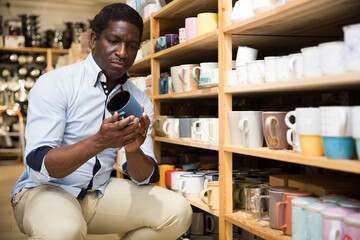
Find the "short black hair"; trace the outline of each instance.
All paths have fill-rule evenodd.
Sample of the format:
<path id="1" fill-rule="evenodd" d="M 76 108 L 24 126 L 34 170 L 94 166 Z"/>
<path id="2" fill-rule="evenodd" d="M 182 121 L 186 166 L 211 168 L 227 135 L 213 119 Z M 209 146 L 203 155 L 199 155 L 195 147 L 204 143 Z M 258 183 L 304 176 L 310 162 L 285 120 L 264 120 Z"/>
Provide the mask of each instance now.
<path id="1" fill-rule="evenodd" d="M 142 39 L 143 25 L 143 21 L 141 17 L 135 9 L 126 4 L 122 3 L 115 3 L 106 6 L 95 16 L 92 22 L 91 27 L 95 33 L 97 38 L 100 38 L 102 31 L 108 27 L 110 21 L 122 21 L 130 23 L 134 25 L 138 28 L 140 33 L 139 38 L 140 43 Z"/>

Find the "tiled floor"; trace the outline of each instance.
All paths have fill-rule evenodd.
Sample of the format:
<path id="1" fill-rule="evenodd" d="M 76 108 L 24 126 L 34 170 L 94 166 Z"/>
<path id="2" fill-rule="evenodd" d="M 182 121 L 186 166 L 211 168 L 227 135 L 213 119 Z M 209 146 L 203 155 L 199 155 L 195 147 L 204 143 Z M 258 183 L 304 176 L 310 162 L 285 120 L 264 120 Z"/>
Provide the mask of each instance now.
<path id="1" fill-rule="evenodd" d="M 19 176 L 20 176 L 24 169 L 24 167 L 21 163 L 16 165 L 0 165 L 0 240 L 23 240 L 28 238 L 19 231 L 14 218 L 13 215 L 10 203 L 10 193 Z M 108 235 L 88 235 L 87 240 L 117 240 L 120 238 L 115 234 L 110 234 Z"/>

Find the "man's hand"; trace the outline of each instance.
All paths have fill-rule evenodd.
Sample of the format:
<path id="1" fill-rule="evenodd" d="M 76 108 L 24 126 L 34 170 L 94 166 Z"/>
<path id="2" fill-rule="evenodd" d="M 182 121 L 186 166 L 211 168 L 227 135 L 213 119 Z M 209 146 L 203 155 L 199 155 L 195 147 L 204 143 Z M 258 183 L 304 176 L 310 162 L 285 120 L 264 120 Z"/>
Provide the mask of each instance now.
<path id="1" fill-rule="evenodd" d="M 144 111 L 141 119 L 137 124 L 137 132 L 136 136 L 135 141 L 126 145 L 124 145 L 125 150 L 130 153 L 133 152 L 137 151 L 144 142 L 146 138 L 147 132 L 150 124 L 150 120 L 149 118 Z M 144 107 L 141 103 L 141 106 L 144 110 Z"/>

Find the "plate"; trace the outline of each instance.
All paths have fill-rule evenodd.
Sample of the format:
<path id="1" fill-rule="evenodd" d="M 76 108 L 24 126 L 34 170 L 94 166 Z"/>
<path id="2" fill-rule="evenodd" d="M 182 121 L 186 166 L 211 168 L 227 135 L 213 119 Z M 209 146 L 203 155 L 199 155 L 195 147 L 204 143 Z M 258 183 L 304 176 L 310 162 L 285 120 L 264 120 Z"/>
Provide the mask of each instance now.
<path id="1" fill-rule="evenodd" d="M 202 83 L 198 85 L 201 87 L 199 88 L 206 88 L 217 87 L 218 85 L 218 83 Z"/>

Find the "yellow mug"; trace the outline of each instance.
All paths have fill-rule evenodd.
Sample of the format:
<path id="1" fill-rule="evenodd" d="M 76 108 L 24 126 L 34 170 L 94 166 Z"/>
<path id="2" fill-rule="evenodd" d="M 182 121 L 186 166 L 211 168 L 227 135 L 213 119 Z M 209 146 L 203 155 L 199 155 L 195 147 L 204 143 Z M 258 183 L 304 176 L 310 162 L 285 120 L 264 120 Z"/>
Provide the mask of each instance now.
<path id="1" fill-rule="evenodd" d="M 299 135 L 300 146 L 301 148 L 301 153 L 305 156 L 324 156 L 323 143 L 322 137 L 319 135 Z"/>
<path id="2" fill-rule="evenodd" d="M 197 15 L 197 19 L 198 33 L 199 36 L 207 33 L 217 29 L 218 25 L 218 14 L 216 13 L 201 13 Z"/>
<path id="3" fill-rule="evenodd" d="M 165 164 L 159 164 L 158 167 L 159 167 L 159 171 L 160 179 L 158 185 L 164 188 L 166 188 L 165 179 L 165 172 L 168 170 L 173 170 L 175 169 L 175 165 Z"/>

